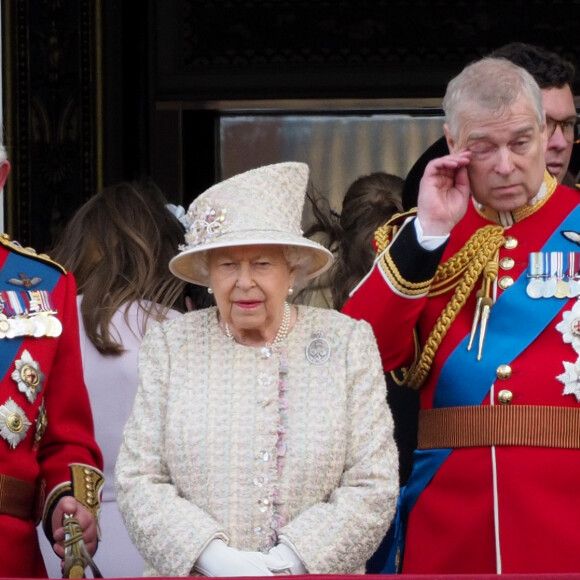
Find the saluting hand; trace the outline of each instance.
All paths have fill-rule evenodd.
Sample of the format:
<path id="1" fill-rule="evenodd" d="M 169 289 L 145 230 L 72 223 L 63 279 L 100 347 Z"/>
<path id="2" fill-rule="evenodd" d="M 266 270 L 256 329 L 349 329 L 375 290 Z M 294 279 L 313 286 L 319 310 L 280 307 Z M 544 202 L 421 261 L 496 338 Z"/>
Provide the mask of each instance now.
<path id="1" fill-rule="evenodd" d="M 447 235 L 464 215 L 467 209 L 470 193 L 470 187 L 468 178 L 467 167 L 471 159 L 471 152 L 465 148 L 455 153 L 431 160 L 426 167 L 419 189 L 417 212 L 417 217 L 425 235 Z"/>

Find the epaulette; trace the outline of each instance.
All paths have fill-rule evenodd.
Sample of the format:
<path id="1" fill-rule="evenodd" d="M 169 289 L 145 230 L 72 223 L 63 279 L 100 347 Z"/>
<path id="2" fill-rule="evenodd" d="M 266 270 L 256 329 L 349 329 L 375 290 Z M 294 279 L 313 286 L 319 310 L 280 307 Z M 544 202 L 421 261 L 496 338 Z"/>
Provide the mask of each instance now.
<path id="1" fill-rule="evenodd" d="M 46 254 L 38 254 L 33 248 L 21 246 L 18 242 L 11 240 L 10 236 L 5 233 L 0 233 L 0 244 L 4 247 L 9 250 L 30 258 L 48 265 L 58 270 L 63 274 L 67 274 L 66 268 L 53 260 Z"/>
<path id="2" fill-rule="evenodd" d="M 404 223 L 407 218 L 415 216 L 417 213 L 417 208 L 413 208 L 405 212 L 396 213 L 383 225 L 376 230 L 374 234 L 374 244 L 377 254 L 382 253 L 388 246 L 394 237 L 400 226 Z"/>

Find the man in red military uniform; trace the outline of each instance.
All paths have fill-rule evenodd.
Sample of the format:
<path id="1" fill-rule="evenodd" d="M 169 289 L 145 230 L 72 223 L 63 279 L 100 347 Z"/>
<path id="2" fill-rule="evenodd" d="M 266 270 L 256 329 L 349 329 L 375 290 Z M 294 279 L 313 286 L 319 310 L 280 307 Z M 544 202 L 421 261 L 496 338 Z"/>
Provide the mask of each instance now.
<path id="1" fill-rule="evenodd" d="M 381 252 L 374 268 L 352 295 L 342 311 L 373 325 L 386 370 L 407 366 L 403 380 L 413 388 L 421 388 L 421 409 L 413 472 L 402 492 L 393 553 L 404 573 L 521 573 L 580 572 L 576 523 L 580 517 L 580 501 L 576 490 L 580 475 L 580 271 L 580 213 L 578 192 L 560 185 L 545 169 L 546 124 L 540 89 L 528 72 L 503 59 L 485 58 L 465 68 L 448 86 L 444 101 L 445 133 L 451 154 L 429 162 L 421 182 L 416 213 L 398 217 L 377 232 L 376 240 Z"/>
<path id="2" fill-rule="evenodd" d="M 0 564 L 0 575 L 4 577 L 46 577 L 46 572 L 38 543 L 36 523 L 42 518 L 44 528 L 58 555 L 64 556 L 63 516 L 68 513 L 77 519 L 83 532 L 83 541 L 91 555 L 97 547 L 99 495 L 102 482 L 102 455 L 94 439 L 92 417 L 87 393 L 83 382 L 76 310 L 76 285 L 72 275 L 46 257 L 25 249 L 2 234 L 0 238 Z M 4 184 L 10 169 L 4 148 L 0 143 L 0 189 Z"/>

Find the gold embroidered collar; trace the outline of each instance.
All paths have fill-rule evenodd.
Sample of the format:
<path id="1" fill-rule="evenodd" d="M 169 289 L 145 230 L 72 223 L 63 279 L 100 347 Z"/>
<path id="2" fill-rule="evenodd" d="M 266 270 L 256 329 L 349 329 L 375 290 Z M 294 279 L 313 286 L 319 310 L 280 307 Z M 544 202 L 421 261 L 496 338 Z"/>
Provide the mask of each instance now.
<path id="1" fill-rule="evenodd" d="M 534 213 L 542 207 L 548 200 L 554 192 L 557 186 L 557 180 L 547 171 L 545 171 L 543 182 L 537 195 L 532 198 L 527 204 L 511 212 L 501 212 L 474 202 L 475 209 L 479 215 L 492 222 L 499 224 L 504 227 L 508 227 L 526 218 Z"/>

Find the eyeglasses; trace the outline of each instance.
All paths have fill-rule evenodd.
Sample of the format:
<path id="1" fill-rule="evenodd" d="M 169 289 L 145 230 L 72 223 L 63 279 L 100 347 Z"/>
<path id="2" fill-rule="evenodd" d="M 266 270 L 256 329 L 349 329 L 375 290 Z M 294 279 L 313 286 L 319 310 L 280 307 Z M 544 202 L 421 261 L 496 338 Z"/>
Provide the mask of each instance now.
<path id="1" fill-rule="evenodd" d="M 546 122 L 548 138 L 549 140 L 554 134 L 558 126 L 561 130 L 564 137 L 568 143 L 575 143 L 580 142 L 580 126 L 578 117 L 573 117 L 563 120 L 557 120 L 547 117 Z"/>

